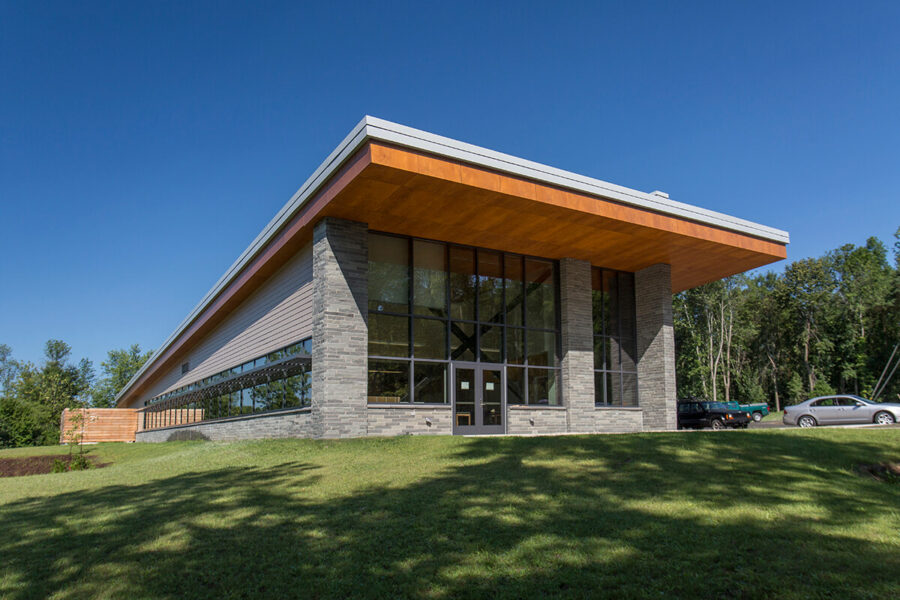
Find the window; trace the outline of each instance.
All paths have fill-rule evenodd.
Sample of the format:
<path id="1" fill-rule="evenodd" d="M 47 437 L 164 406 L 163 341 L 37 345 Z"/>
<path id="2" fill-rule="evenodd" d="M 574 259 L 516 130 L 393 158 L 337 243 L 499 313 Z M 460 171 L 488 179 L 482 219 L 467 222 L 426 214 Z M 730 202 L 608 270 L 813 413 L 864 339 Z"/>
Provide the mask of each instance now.
<path id="1" fill-rule="evenodd" d="M 633 274 L 592 268 L 592 298 L 595 382 L 595 401 L 597 405 L 610 406 L 638 406 L 638 391 L 636 349 L 636 331 L 634 285 Z"/>
<path id="2" fill-rule="evenodd" d="M 307 339 L 263 356 L 160 395 L 146 402 L 143 419 L 147 429 L 172 426 L 247 414 L 266 412 L 285 408 L 308 407 L 311 401 L 310 386 L 311 380 L 309 368 L 312 345 L 311 339 Z"/>
<path id="3" fill-rule="evenodd" d="M 555 261 L 469 247 L 371 232 L 369 236 L 369 402 L 449 403 L 449 361 L 480 362 L 513 365 L 506 370 L 509 404 L 559 404 L 559 364 L 558 267 Z"/>

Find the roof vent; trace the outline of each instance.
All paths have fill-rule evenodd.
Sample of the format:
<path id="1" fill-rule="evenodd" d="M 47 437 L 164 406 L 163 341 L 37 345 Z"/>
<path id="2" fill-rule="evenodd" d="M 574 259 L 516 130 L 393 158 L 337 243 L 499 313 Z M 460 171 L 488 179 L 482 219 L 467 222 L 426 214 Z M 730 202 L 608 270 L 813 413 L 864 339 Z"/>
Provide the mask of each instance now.
<path id="1" fill-rule="evenodd" d="M 657 190 L 651 193 L 652 196 L 655 196 L 666 199 L 669 199 L 669 194 L 665 192 Z"/>

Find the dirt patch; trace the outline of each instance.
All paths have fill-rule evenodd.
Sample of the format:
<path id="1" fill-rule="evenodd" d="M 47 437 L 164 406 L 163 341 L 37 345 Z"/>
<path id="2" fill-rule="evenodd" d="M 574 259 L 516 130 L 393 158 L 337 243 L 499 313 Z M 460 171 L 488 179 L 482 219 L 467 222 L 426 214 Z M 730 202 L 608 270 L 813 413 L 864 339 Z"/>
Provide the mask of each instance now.
<path id="1" fill-rule="evenodd" d="M 70 457 L 67 453 L 58 455 L 47 455 L 23 457 L 0 458 L 0 477 L 12 477 L 50 473 L 55 460 L 60 460 L 68 464 Z M 107 467 L 108 463 L 101 463 L 95 457 L 87 456 L 88 459 L 95 468 Z"/>
<path id="2" fill-rule="evenodd" d="M 858 469 L 860 473 L 867 475 L 877 480 L 890 483 L 900 484 L 900 462 L 888 462 L 876 464 L 867 464 L 859 465 Z"/>

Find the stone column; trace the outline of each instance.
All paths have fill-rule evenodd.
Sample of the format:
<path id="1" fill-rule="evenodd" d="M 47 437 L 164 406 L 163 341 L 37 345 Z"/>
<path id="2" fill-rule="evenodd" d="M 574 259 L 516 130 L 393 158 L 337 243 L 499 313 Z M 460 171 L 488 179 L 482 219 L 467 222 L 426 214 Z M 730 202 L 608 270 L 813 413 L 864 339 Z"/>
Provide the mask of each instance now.
<path id="1" fill-rule="evenodd" d="M 367 224 L 326 217 L 315 225 L 313 237 L 313 323 L 311 416 L 313 437 L 328 438 L 360 437 L 367 435 L 367 363 L 368 341 L 367 317 L 368 267 L 368 247 Z"/>
<path id="2" fill-rule="evenodd" d="M 675 357 L 670 266 L 666 264 L 656 264 L 635 273 L 635 292 L 636 306 L 639 404 L 643 410 L 644 428 L 648 430 L 676 430 L 676 402 Z"/>
<path id="3" fill-rule="evenodd" d="M 591 278 L 591 266 L 589 262 L 564 257 L 560 262 L 561 345 L 562 351 L 561 369 L 563 401 L 567 409 L 567 431 L 572 432 L 594 432 L 595 397 L 594 392 Z"/>

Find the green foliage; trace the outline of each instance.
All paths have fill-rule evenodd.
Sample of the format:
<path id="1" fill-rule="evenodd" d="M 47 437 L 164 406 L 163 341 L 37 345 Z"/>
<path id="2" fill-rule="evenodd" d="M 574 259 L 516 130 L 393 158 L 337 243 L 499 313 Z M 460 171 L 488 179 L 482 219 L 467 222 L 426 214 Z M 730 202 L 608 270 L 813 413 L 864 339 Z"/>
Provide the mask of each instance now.
<path id="1" fill-rule="evenodd" d="M 58 444 L 60 440 L 60 420 L 63 409 L 85 408 L 89 403 L 99 407 L 112 407 L 117 394 L 150 356 L 152 352 L 143 352 L 137 344 L 128 348 L 108 351 L 107 359 L 101 363 L 101 378 L 95 381 L 94 368 L 89 360 L 72 361 L 70 345 L 61 340 L 48 340 L 45 345 L 45 361 L 38 366 L 28 362 L 15 361 L 9 346 L 0 343 L 0 448 Z M 80 442 L 81 412 L 73 413 L 73 431 L 66 432 L 66 441 L 77 446 Z"/>
<path id="2" fill-rule="evenodd" d="M 807 395 L 801 377 L 795 371 L 791 376 L 787 383 L 786 389 L 788 398 L 792 404 L 803 401 Z"/>
<path id="3" fill-rule="evenodd" d="M 68 471 L 68 463 L 61 459 L 54 459 L 53 464 L 51 468 L 51 473 L 63 473 Z"/>
<path id="4" fill-rule="evenodd" d="M 823 396 L 832 395 L 836 393 L 836 391 L 825 379 L 819 378 L 811 391 L 810 396 L 814 397 L 819 396 Z"/>
<path id="5" fill-rule="evenodd" d="M 730 278 L 677 294 L 673 307 L 679 394 L 723 398 L 735 394 L 738 401 L 764 400 L 777 407 L 785 400 L 796 402 L 812 396 L 838 392 L 870 394 L 900 335 L 900 228 L 894 246 L 894 266 L 889 262 L 887 246 L 876 238 L 869 238 L 863 246 L 848 244 L 827 253 L 824 257 L 798 260 L 787 265 L 781 275 L 771 272 L 751 277 Z M 890 382 L 883 397 L 895 399 L 900 391 L 900 377 Z"/>
<path id="6" fill-rule="evenodd" d="M 9 447 L 56 444 L 60 437 L 60 417 L 63 409 L 80 407 L 89 395 L 94 377 L 93 368 L 89 360 L 83 359 L 76 364 L 70 363 L 71 347 L 61 340 L 49 340 L 45 346 L 45 362 L 39 367 L 30 363 L 13 362 L 9 356 L 4 359 L 7 365 L 14 363 L 14 367 L 7 367 L 7 373 L 13 373 L 4 385 L 0 401 L 0 447 Z"/>
<path id="7" fill-rule="evenodd" d="M 152 351 L 142 352 L 139 344 L 135 344 L 126 349 L 117 349 L 107 352 L 107 359 L 101 363 L 101 377 L 96 383 L 92 391 L 92 406 L 102 408 L 110 408 L 115 406 L 115 397 L 148 359 L 152 355 Z"/>

